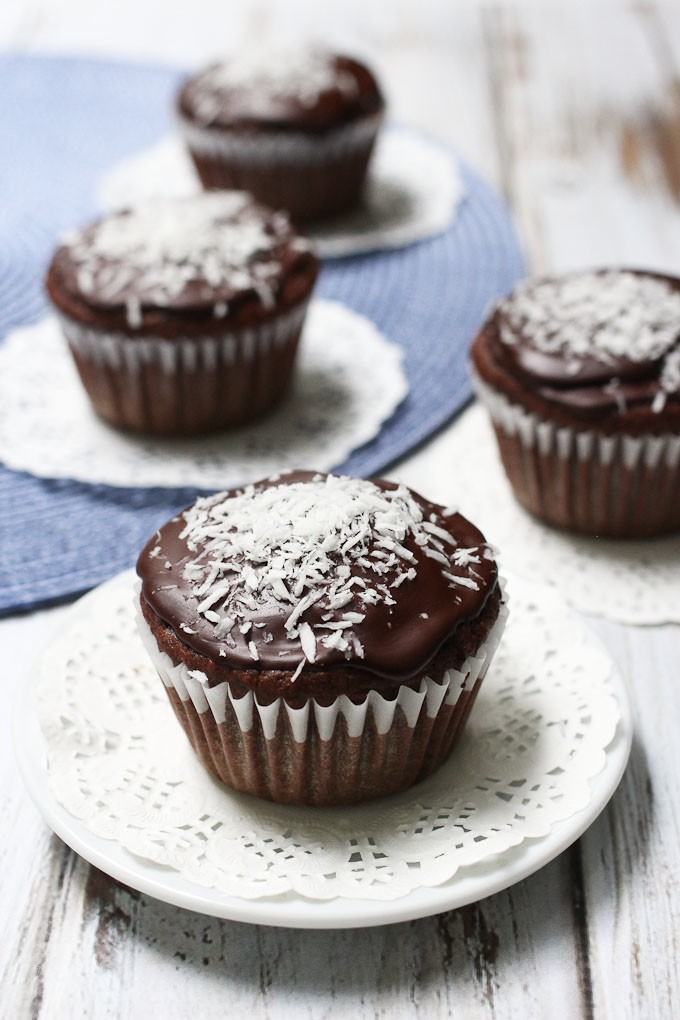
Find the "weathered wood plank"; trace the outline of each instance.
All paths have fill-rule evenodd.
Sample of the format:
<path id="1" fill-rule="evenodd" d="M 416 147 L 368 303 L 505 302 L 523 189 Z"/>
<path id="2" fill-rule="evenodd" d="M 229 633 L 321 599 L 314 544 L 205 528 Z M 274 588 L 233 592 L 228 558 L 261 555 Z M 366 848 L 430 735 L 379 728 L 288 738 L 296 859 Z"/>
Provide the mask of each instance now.
<path id="1" fill-rule="evenodd" d="M 134 1017 L 152 1013 L 160 1001 L 169 1020 L 187 1017 L 198 996 L 209 1017 L 227 1003 L 231 1013 L 259 1018 L 345 1016 L 349 1010 L 362 1020 L 377 1016 L 439 1019 L 459 1014 L 467 1018 L 547 1016 L 555 998 L 564 1004 L 566 1017 L 589 1016 L 581 1012 L 570 918 L 561 908 L 569 893 L 569 872 L 559 861 L 509 891 L 466 908 L 408 924 L 354 931 L 310 932 L 251 926 L 208 918 L 139 896 L 74 858 L 54 912 L 54 928 L 35 995 L 15 985 L 15 995 L 7 999 L 13 1015 Z M 522 925 L 522 917 L 532 917 L 532 926 Z"/>
<path id="2" fill-rule="evenodd" d="M 553 4 L 502 5 L 485 8 L 487 47 L 492 63 L 498 133 L 505 156 L 503 182 L 537 271 L 558 270 L 597 264 L 623 264 L 676 269 L 680 255 L 680 206 L 677 199 L 676 145 L 672 132 L 677 116 L 677 78 L 666 51 L 664 60 L 650 40 L 648 6 Z M 671 22 L 678 29 L 677 14 Z"/>
<path id="3" fill-rule="evenodd" d="M 636 737 L 626 775 L 607 812 L 582 838 L 591 964 L 596 1015 L 631 1020 L 638 1018 L 667 1018 L 677 1013 L 680 984 L 678 941 L 680 930 L 680 880 L 679 876 L 680 816 L 675 778 L 680 768 L 680 751 L 677 736 L 677 665 L 680 652 L 680 627 L 655 628 L 654 634 L 599 621 L 596 628 L 622 668 L 631 697 Z"/>
<path id="4" fill-rule="evenodd" d="M 345 932 L 297 932 L 225 922 L 185 912 L 132 892 L 85 864 L 49 833 L 19 786 L 9 744 L 9 718 L 0 719 L 0 808 L 8 836 L 0 843 L 0 874 L 4 937 L 0 942 L 0 1015 L 23 1018 L 133 1018 L 161 1013 L 169 1020 L 193 1014 L 264 1018 L 446 1018 L 656 1018 L 677 1012 L 679 911 L 680 815 L 673 789 L 680 763 L 674 720 L 680 628 L 629 629 L 598 621 L 594 625 L 624 669 L 634 705 L 637 735 L 632 762 L 609 809 L 570 852 L 514 888 L 461 910 L 404 925 Z M 314 2 L 244 4 L 197 0 L 185 11 L 169 12 L 165 2 L 124 0 L 92 17 L 83 0 L 29 0 L 0 14 L 0 43 L 199 63 L 231 41 L 293 34 L 303 26 L 312 35 L 359 43 L 377 56 L 396 116 L 446 137 L 508 194 L 537 269 L 561 269 L 604 261 L 678 267 L 680 259 L 677 148 L 680 12 L 671 4 L 480 3 L 398 0 L 378 5 L 352 0 L 335 9 Z M 455 491 L 455 473 L 444 435 L 399 470 L 408 482 L 446 503 Z M 26 669 L 26 653 L 60 616 L 55 612 L 0 624 L 0 633 L 9 657 L 8 685 Z"/>

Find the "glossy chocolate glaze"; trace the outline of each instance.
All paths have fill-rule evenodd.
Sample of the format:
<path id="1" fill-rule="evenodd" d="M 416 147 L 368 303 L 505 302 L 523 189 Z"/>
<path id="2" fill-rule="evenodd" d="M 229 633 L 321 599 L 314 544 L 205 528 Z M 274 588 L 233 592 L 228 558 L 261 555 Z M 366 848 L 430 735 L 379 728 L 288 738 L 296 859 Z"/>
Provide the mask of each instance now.
<path id="1" fill-rule="evenodd" d="M 355 595 L 334 619 L 352 610 L 366 615 L 353 629 L 363 648 L 363 656 L 352 653 L 349 658 L 337 649 L 318 646 L 314 668 L 354 668 L 394 680 L 406 680 L 423 668 L 462 624 L 476 619 L 482 612 L 491 594 L 497 592 L 497 566 L 480 531 L 458 513 L 448 512 L 413 493 L 428 519 L 434 514 L 438 523 L 455 538 L 459 548 L 479 550 L 479 562 L 465 568 L 450 566 L 454 574 L 474 579 L 477 588 L 458 585 L 452 588 L 441 572 L 445 569 L 437 560 L 427 557 L 410 534 L 403 543 L 415 557 L 416 576 L 393 589 L 395 605 L 389 607 L 382 598 L 376 605 L 364 605 Z M 248 617 L 253 626 L 246 636 L 234 629 L 235 648 L 215 638 L 214 628 L 198 613 L 198 600 L 183 575 L 184 566 L 201 553 L 191 553 L 180 534 L 186 523 L 181 514 L 162 527 L 141 552 L 136 569 L 142 580 L 142 599 L 157 617 L 166 622 L 184 645 L 222 665 L 250 670 L 295 669 L 301 660 L 301 642 L 289 638 L 283 626 L 292 609 L 272 599 Z M 256 490 L 322 478 L 309 472 L 298 472 L 257 484 Z M 315 628 L 329 609 L 322 599 L 307 610 L 303 618 Z M 355 563 L 351 567 L 351 576 L 363 577 L 375 584 L 375 578 Z M 255 663 L 247 645 L 252 640 L 256 644 L 258 659 Z M 375 484 L 384 491 L 397 487 L 380 479 Z M 385 576 L 387 581 L 395 577 L 394 571 Z"/>
<path id="2" fill-rule="evenodd" d="M 630 417 L 635 423 L 648 418 L 653 425 L 659 416 L 653 405 L 662 398 L 662 413 L 677 415 L 680 411 L 680 390 L 663 390 L 661 377 L 666 359 L 672 351 L 680 349 L 680 319 L 676 339 L 660 357 L 635 359 L 624 356 L 575 355 L 567 351 L 549 352 L 538 349 L 521 323 L 509 322 L 505 302 L 501 302 L 481 332 L 472 349 L 473 362 L 481 378 L 504 392 L 512 399 L 529 402 L 533 410 L 546 413 L 551 409 L 566 414 L 565 424 L 570 417 L 596 423 Z M 624 272 L 665 282 L 675 291 L 680 291 L 680 279 L 659 274 L 628 270 Z"/>
<path id="3" fill-rule="evenodd" d="M 312 101 L 302 102 L 294 93 L 227 87 L 216 89 L 209 85 L 216 64 L 187 80 L 178 97 L 178 112 L 188 120 L 206 126 L 246 132 L 263 128 L 276 131 L 301 131 L 311 133 L 321 133 L 367 115 L 378 114 L 384 110 L 384 101 L 375 77 L 365 65 L 347 56 L 337 55 L 331 59 L 336 81 L 334 85 L 321 91 Z M 208 91 L 219 99 L 219 108 L 207 124 L 201 113 L 201 99 Z M 353 82 L 350 90 L 341 85 L 342 78 Z"/>
<path id="4" fill-rule="evenodd" d="M 491 329 L 487 335 L 490 353 L 499 366 L 545 401 L 575 412 L 595 416 L 637 407 L 650 407 L 660 390 L 659 379 L 662 359 L 634 363 L 621 358 L 608 363 L 587 359 L 581 361 L 578 373 L 569 370 L 569 363 L 566 359 L 548 356 L 524 347 L 510 347 L 501 341 L 497 329 Z M 668 393 L 667 401 L 680 404 L 680 393 Z"/>
<path id="5" fill-rule="evenodd" d="M 319 266 L 310 244 L 295 231 L 285 215 L 249 201 L 245 212 L 260 223 L 264 234 L 272 240 L 267 248 L 253 250 L 247 266 L 263 268 L 267 275 L 268 300 L 264 300 L 246 274 L 234 273 L 211 279 L 200 271 L 189 274 L 180 289 L 169 291 L 162 286 L 151 287 L 135 274 L 113 293 L 106 285 L 106 276 L 126 269 L 126 257 L 113 258 L 99 254 L 93 242 L 100 224 L 129 214 L 125 210 L 96 221 L 86 227 L 56 251 L 48 268 L 46 287 L 50 298 L 58 310 L 84 324 L 122 332 L 170 336 L 196 332 L 207 335 L 224 333 L 227 314 L 230 325 L 248 325 L 274 317 L 307 297 L 315 282 Z M 139 303 L 139 322 L 130 324 L 128 308 L 130 302 Z M 84 267 L 93 284 L 84 289 L 81 281 Z M 228 224 L 233 220 L 227 215 L 215 218 L 215 225 Z"/>

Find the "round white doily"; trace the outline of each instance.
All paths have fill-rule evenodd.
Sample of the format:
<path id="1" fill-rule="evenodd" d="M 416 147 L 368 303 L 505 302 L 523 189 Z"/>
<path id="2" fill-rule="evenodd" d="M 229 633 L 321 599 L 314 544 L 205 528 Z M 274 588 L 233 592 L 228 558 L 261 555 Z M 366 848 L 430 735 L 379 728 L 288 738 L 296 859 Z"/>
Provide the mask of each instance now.
<path id="1" fill-rule="evenodd" d="M 216 436 L 177 440 L 136 437 L 113 430 L 94 414 L 76 372 L 56 318 L 51 318 L 11 334 L 0 348 L 0 460 L 8 467 L 48 478 L 66 478 L 118 486 L 226 488 L 303 465 L 310 470 L 328 470 L 373 437 L 409 391 L 400 348 L 388 341 L 368 319 L 334 301 L 312 301 L 302 339 L 298 366 L 290 396 L 271 415 L 256 424 Z"/>
<path id="2" fill-rule="evenodd" d="M 195 888 L 244 901 L 288 895 L 311 902 L 343 898 L 386 902 L 447 882 L 462 869 L 499 862 L 504 852 L 547 836 L 566 819 L 574 819 L 573 839 L 583 830 L 582 815 L 592 802 L 594 778 L 606 768 L 608 749 L 624 740 L 613 781 L 596 805 L 599 811 L 620 778 L 630 745 L 629 712 L 625 692 L 610 660 L 554 591 L 516 580 L 510 583 L 510 619 L 501 646 L 482 688 L 459 747 L 435 776 L 405 793 L 351 809 L 317 809 L 280 806 L 235 793 L 215 782 L 199 764 L 177 722 L 134 628 L 133 572 L 125 572 L 77 603 L 59 636 L 44 653 L 36 688 L 37 711 L 45 743 L 50 796 L 95 839 L 111 841 L 142 862 L 156 862 Z"/>
<path id="3" fill-rule="evenodd" d="M 337 257 L 401 247 L 437 235 L 449 227 L 464 193 L 464 187 L 453 157 L 443 146 L 410 129 L 389 127 L 381 133 L 371 165 L 363 201 L 355 211 L 319 226 L 305 228 L 305 233 L 313 238 L 322 257 Z M 100 182 L 98 198 L 106 208 L 118 208 L 156 195 L 189 195 L 202 188 L 183 144 L 179 138 L 168 137 L 149 149 L 123 161 L 109 171 Z"/>
<path id="4" fill-rule="evenodd" d="M 550 583 L 558 587 L 562 596 L 577 609 L 612 620 L 635 625 L 651 625 L 680 621 L 679 579 L 680 575 L 680 537 L 634 541 L 591 538 L 558 531 L 532 518 L 515 500 L 501 464 L 489 418 L 482 406 L 476 403 L 462 415 L 447 439 L 446 449 L 461 511 L 478 525 L 488 539 L 502 551 L 504 564 L 509 571 L 540 583 Z"/>

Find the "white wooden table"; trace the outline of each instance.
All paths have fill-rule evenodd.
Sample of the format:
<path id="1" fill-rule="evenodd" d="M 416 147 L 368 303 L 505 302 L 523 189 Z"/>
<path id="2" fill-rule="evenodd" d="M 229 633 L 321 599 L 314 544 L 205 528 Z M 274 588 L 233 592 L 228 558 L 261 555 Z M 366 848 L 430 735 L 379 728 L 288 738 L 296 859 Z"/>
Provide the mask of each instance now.
<path id="1" fill-rule="evenodd" d="M 11 748 L 9 711 L 0 720 L 0 802 L 4 830 L 0 845 L 0 1016 L 10 1018 L 242 1017 L 263 1018 L 522 1018 L 669 1018 L 680 1014 L 677 953 L 680 936 L 680 808 L 676 791 L 680 762 L 679 627 L 633 627 L 593 621 L 629 683 L 636 737 L 623 783 L 602 816 L 573 847 L 535 875 L 504 892 L 459 910 L 406 924 L 351 931 L 307 932 L 245 925 L 193 914 L 132 892 L 86 864 L 50 832 L 22 788 Z M 194 0 L 178 9 L 160 0 L 125 0 L 98 6 L 78 0 L 6 0 L 0 9 L 0 48 L 113 56 L 191 66 L 256 37 L 293 37 L 300 31 L 366 52 L 382 74 L 394 116 L 441 135 L 505 193 L 515 213 L 534 270 L 602 264 L 624 264 L 680 271 L 680 6 L 660 3 L 486 2 L 346 0 L 342 3 Z M 63 608 L 0 621 L 6 703 L 24 679 L 35 651 L 60 624 Z M 427 493 L 429 480 L 446 474 L 448 430 L 398 469 L 404 480 Z"/>

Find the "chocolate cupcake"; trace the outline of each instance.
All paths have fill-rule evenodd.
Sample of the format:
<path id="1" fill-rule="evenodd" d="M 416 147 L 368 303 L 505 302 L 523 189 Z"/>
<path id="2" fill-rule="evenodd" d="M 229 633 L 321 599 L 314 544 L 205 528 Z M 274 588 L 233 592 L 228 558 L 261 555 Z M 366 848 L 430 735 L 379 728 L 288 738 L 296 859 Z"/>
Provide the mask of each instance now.
<path id="1" fill-rule="evenodd" d="M 178 97 L 179 125 L 204 188 L 243 188 L 271 207 L 286 209 L 296 222 L 312 221 L 339 215 L 358 203 L 385 104 L 372 72 L 358 60 L 317 49 L 283 50 L 247 50 L 188 79 Z"/>
<path id="2" fill-rule="evenodd" d="M 648 272 L 611 269 L 526 281 L 498 306 L 472 346 L 476 390 L 491 414 L 503 464 L 517 499 L 531 513 L 550 524 L 573 531 L 603 536 L 639 538 L 662 535 L 680 529 L 680 279 Z"/>
<path id="3" fill-rule="evenodd" d="M 286 393 L 309 299 L 318 271 L 318 262 L 307 241 L 296 234 L 284 212 L 272 213 L 240 192 L 225 192 L 180 199 L 156 199 L 107 216 L 71 236 L 56 252 L 49 267 L 46 286 L 59 317 L 84 386 L 98 415 L 117 428 L 163 436 L 182 436 L 213 432 L 250 422 L 274 407 Z"/>
<path id="4" fill-rule="evenodd" d="M 200 760 L 213 775 L 234 789 L 276 801 L 318 805 L 349 804 L 402 790 L 431 774 L 449 755 L 461 733 L 499 639 L 506 616 L 494 558 L 479 530 L 456 512 L 433 504 L 407 489 L 388 482 L 297 472 L 203 499 L 163 526 L 142 551 L 136 568 L 141 578 L 139 629 L 178 718 Z"/>

